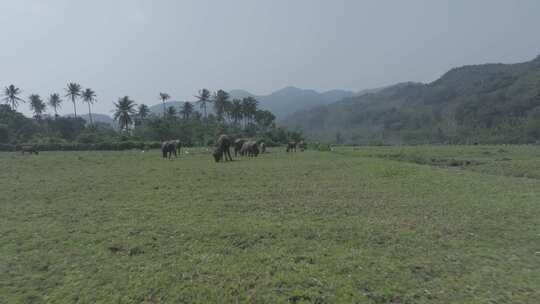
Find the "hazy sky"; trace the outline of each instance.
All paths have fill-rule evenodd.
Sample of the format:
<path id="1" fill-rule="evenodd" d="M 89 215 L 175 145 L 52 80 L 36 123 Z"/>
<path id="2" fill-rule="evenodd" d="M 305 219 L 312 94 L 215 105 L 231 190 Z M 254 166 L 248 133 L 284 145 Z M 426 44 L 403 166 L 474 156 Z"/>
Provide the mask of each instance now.
<path id="1" fill-rule="evenodd" d="M 540 54 L 540 0 L 423 0 L 371 0 L 225 0 L 206 1 L 158 0 L 57 0 L 0 0 L 0 25 L 2 37 L 0 52 L 0 84 L 2 88 L 12 83 L 24 90 L 24 97 L 34 92 L 46 96 L 53 92 L 63 93 L 68 80 L 93 88 L 99 94 L 95 112 L 108 113 L 119 96 L 129 95 L 138 103 L 156 104 L 159 91 L 167 92 L 177 100 L 190 99 L 201 87 L 232 89 L 241 88 L 257 94 L 265 94 L 289 85 L 320 90 L 339 88 L 357 90 L 381 86 L 403 81 L 432 81 L 454 66 L 490 62 L 512 63 L 529 60 Z M 72 113 L 72 105 L 66 102 L 62 113 Z M 19 107 L 29 114 L 28 104 Z"/>

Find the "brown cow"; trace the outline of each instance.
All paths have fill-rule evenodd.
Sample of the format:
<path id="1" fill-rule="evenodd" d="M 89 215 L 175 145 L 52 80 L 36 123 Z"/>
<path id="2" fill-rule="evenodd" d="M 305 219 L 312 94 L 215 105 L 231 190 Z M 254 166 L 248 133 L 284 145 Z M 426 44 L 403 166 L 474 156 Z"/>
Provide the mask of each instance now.
<path id="1" fill-rule="evenodd" d="M 259 149 L 256 141 L 251 140 L 244 143 L 240 152 L 242 156 L 257 157 L 259 153 Z"/>
<path id="2" fill-rule="evenodd" d="M 229 137 L 227 135 L 223 134 L 218 137 L 213 155 L 214 158 L 217 163 L 223 159 L 224 158 L 226 162 L 227 160 L 232 161 L 232 158 L 230 152 L 231 141 Z"/>
<path id="3" fill-rule="evenodd" d="M 241 150 L 243 145 L 247 140 L 248 139 L 243 138 L 239 138 L 234 141 L 234 149 L 235 157 L 237 157 Z"/>

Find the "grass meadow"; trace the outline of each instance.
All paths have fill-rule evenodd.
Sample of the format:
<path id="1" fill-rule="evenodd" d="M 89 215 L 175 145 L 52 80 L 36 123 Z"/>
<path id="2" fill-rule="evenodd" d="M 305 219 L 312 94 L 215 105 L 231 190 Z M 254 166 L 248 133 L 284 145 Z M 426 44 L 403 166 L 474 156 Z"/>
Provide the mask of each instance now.
<path id="1" fill-rule="evenodd" d="M 540 146 L 426 146 L 422 147 L 343 147 L 331 152 L 310 151 L 286 154 L 281 148 L 256 158 L 216 164 L 208 152 L 195 148 L 174 161 L 162 160 L 159 151 L 91 152 L 43 152 L 36 156 L 0 152 L 0 303 L 406 303 L 540 303 Z"/>

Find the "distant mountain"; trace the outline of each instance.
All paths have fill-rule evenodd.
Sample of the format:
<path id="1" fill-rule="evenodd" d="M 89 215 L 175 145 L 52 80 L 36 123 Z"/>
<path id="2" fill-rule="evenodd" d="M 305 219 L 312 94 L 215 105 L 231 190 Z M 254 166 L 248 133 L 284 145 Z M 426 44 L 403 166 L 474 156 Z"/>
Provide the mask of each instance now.
<path id="1" fill-rule="evenodd" d="M 269 110 L 276 115 L 278 119 L 283 118 L 297 111 L 309 109 L 314 107 L 331 103 L 354 95 L 353 91 L 339 90 L 333 90 L 321 93 L 314 90 L 304 89 L 300 89 L 295 87 L 289 86 L 274 92 L 268 95 L 256 95 L 244 90 L 239 89 L 229 90 L 231 100 L 236 98 L 241 99 L 247 97 L 253 97 L 257 99 L 259 103 L 259 108 Z M 163 113 L 163 104 L 159 103 L 150 106 L 151 114 L 160 115 Z M 174 106 L 178 113 L 183 106 L 184 101 L 169 101 L 165 103 L 166 107 Z M 212 105 L 208 104 L 208 112 L 212 113 Z M 194 101 L 189 101 L 195 104 L 195 110 L 199 111 L 199 108 Z"/>
<path id="2" fill-rule="evenodd" d="M 415 82 L 402 82 L 404 83 L 399 83 L 392 85 L 376 88 L 369 89 L 365 89 L 358 92 L 354 93 L 354 96 L 361 96 L 367 94 L 372 94 L 377 93 L 385 89 L 394 88 L 404 87 L 413 84 L 415 84 Z"/>
<path id="3" fill-rule="evenodd" d="M 324 105 L 349 97 L 353 97 L 354 93 L 350 91 L 340 90 L 333 90 L 321 93 L 314 90 L 297 88 L 295 87 L 289 86 L 274 92 L 268 95 L 260 95 L 258 96 L 244 90 L 230 90 L 229 93 L 232 98 L 242 98 L 250 96 L 255 97 L 259 102 L 259 108 L 270 110 L 279 118 L 283 118 L 297 111 L 309 109 L 317 106 Z"/>
<path id="4" fill-rule="evenodd" d="M 300 111 L 286 118 L 282 123 L 286 127 L 302 131 L 310 140 L 354 144 L 445 143 L 527 143 L 540 141 L 540 56 L 530 62 L 514 64 L 488 64 L 468 66 L 452 69 L 434 82 L 428 84 L 409 82 L 371 91 L 365 91 L 352 97 L 308 110 Z"/>
<path id="5" fill-rule="evenodd" d="M 257 98 L 257 96 L 247 91 L 243 90 L 235 89 L 236 90 L 231 90 L 228 92 L 232 98 L 236 98 L 240 99 L 248 97 L 253 97 Z"/>
<path id="6" fill-rule="evenodd" d="M 168 101 L 165 103 L 165 107 L 167 108 L 172 106 L 176 109 L 177 113 L 180 112 L 185 102 L 183 101 Z M 159 116 L 163 114 L 163 103 L 158 103 L 160 104 L 156 104 L 149 107 L 152 114 L 157 115 Z"/>

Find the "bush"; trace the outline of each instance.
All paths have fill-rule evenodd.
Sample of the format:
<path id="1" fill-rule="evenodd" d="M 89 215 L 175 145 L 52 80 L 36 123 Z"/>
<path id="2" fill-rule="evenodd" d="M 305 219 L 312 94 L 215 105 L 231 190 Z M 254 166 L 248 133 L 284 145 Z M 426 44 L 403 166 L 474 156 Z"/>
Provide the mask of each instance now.
<path id="1" fill-rule="evenodd" d="M 89 143 L 45 143 L 27 144 L 32 145 L 40 151 L 92 151 L 96 150 L 101 151 L 118 151 L 136 149 L 142 150 L 145 149 L 157 149 L 161 147 L 161 142 L 138 142 L 126 141 L 124 142 Z M 0 144 L 0 151 L 9 152 L 19 150 L 23 144 L 16 145 L 4 144 Z"/>
<path id="2" fill-rule="evenodd" d="M 0 144 L 0 151 L 4 152 L 8 152 L 15 151 L 15 146 L 10 144 Z"/>

